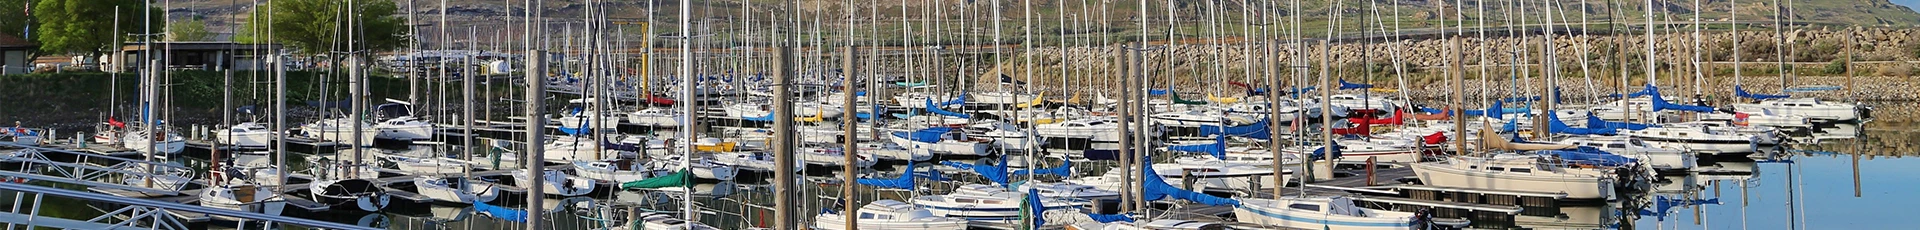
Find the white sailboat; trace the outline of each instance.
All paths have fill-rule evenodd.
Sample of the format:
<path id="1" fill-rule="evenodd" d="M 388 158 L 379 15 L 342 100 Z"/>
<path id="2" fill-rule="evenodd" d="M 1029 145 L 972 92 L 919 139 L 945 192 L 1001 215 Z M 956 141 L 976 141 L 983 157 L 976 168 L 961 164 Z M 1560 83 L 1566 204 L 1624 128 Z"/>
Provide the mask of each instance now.
<path id="1" fill-rule="evenodd" d="M 472 185 L 469 180 L 456 177 L 417 176 L 413 178 L 414 186 L 416 193 L 430 198 L 439 202 L 454 204 L 470 204 L 476 202 L 490 202 L 499 196 L 499 189 L 491 185 L 481 186 Z"/>
<path id="2" fill-rule="evenodd" d="M 557 170 L 545 170 L 541 174 L 544 184 L 535 185 L 531 183 L 531 178 L 527 177 L 532 173 L 525 169 L 518 169 L 512 173 L 514 181 L 516 186 L 528 189 L 542 189 L 543 193 L 551 197 L 568 197 L 585 195 L 593 191 L 596 185 L 591 179 L 581 177 L 569 176 Z"/>
<path id="3" fill-rule="evenodd" d="M 230 145 L 239 147 L 256 148 L 263 148 L 269 146 L 273 139 L 277 134 L 262 123 L 252 122 L 245 122 L 223 129 L 217 130 L 214 135 L 216 141 L 224 145 Z"/>
<path id="4" fill-rule="evenodd" d="M 969 224 L 968 219 L 950 217 L 936 216 L 928 209 L 894 200 L 878 200 L 863 206 L 857 210 L 857 214 L 853 214 L 858 220 L 858 228 L 869 229 L 941 230 L 963 230 L 968 228 Z M 846 223 L 847 215 L 843 213 L 822 213 L 815 216 L 815 222 L 810 226 L 814 229 L 830 230 L 835 229 L 847 229 Z"/>
<path id="5" fill-rule="evenodd" d="M 1613 188 L 1615 183 L 1609 172 L 1601 170 L 1570 167 L 1539 155 L 1509 154 L 1496 154 L 1486 157 L 1456 156 L 1444 161 L 1418 163 L 1412 164 L 1412 168 L 1424 184 L 1433 186 L 1482 190 L 1529 192 L 1552 194 L 1566 194 L 1566 198 L 1588 200 L 1612 200 L 1615 196 Z"/>
<path id="6" fill-rule="evenodd" d="M 1426 219 L 1424 215 L 1408 212 L 1388 211 L 1361 207 L 1354 205 L 1351 199 L 1344 197 L 1308 197 L 1302 198 L 1263 199 L 1257 198 L 1240 199 L 1241 205 L 1234 208 L 1234 212 L 1239 222 L 1281 227 L 1293 229 L 1349 229 L 1410 230 L 1427 229 L 1432 220 Z"/>
<path id="7" fill-rule="evenodd" d="M 287 203 L 285 199 L 278 196 L 266 186 L 258 185 L 248 181 L 235 179 L 221 184 L 202 189 L 198 199 L 199 205 L 207 207 L 265 214 L 270 215 L 281 215 Z M 221 178 L 221 172 L 215 171 L 215 178 Z"/>
<path id="8" fill-rule="evenodd" d="M 920 196 L 912 198 L 912 203 L 916 206 L 929 210 L 932 214 L 940 216 L 991 221 L 1015 219 L 1022 215 L 1020 207 L 1026 194 L 1019 192 L 1012 192 L 997 186 L 978 184 L 968 184 L 957 188 L 949 194 Z M 1085 203 L 1056 199 L 1046 199 L 1041 202 L 1046 209 L 1054 210 L 1075 209 Z"/>

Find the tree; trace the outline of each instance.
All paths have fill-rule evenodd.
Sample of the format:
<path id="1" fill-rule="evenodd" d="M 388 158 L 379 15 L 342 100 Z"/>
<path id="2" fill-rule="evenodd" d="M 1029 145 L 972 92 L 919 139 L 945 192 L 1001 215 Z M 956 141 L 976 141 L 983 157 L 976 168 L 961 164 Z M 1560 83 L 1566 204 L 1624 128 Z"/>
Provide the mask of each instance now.
<path id="1" fill-rule="evenodd" d="M 0 34 L 8 35 L 25 38 L 24 33 L 30 20 L 24 12 L 29 0 L 0 0 Z"/>
<path id="2" fill-rule="evenodd" d="M 188 20 L 173 22 L 169 22 L 167 28 L 167 41 L 203 41 L 210 37 L 210 32 L 206 30 L 206 24 L 204 20 L 196 18 Z"/>
<path id="3" fill-rule="evenodd" d="M 396 15 L 397 7 L 393 1 L 379 0 L 362 0 L 352 1 L 330 0 L 280 0 L 272 2 L 266 9 L 272 14 L 270 21 L 273 42 L 280 42 L 299 49 L 301 53 L 314 54 L 338 50 L 346 50 L 350 40 L 354 49 L 377 51 L 391 50 L 405 44 L 404 29 L 404 20 Z M 351 7 L 353 21 L 350 26 L 344 13 Z M 352 38 L 344 37 L 350 33 L 356 36 Z M 263 7 L 255 7 L 257 11 Z M 257 40 L 249 37 L 250 41 Z"/>
<path id="4" fill-rule="evenodd" d="M 115 22 L 114 13 L 117 5 L 120 14 L 118 24 L 122 34 L 139 34 L 143 28 L 141 20 L 145 14 L 151 14 L 156 29 L 163 28 L 164 20 L 157 20 L 162 14 L 156 9 L 148 9 L 152 12 L 141 12 L 141 9 L 147 9 L 141 0 L 39 0 L 32 6 L 35 34 L 31 37 L 40 44 L 41 50 L 50 53 L 84 52 L 96 54 L 113 46 Z"/>

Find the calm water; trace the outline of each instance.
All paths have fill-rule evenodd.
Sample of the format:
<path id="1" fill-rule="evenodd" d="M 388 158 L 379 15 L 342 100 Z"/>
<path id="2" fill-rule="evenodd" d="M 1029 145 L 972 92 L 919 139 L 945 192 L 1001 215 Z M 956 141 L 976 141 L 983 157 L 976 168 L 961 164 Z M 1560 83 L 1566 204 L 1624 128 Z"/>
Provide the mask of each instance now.
<path id="1" fill-rule="evenodd" d="M 1671 182 L 1658 184 L 1656 191 L 1630 200 L 1597 206 L 1563 207 L 1559 210 L 1530 210 L 1505 227 L 1556 229 L 1912 229 L 1906 218 L 1920 210 L 1920 197 L 1910 196 L 1920 189 L 1920 150 L 1920 113 L 1914 112 L 1919 104 L 1877 104 L 1877 120 L 1857 127 L 1842 126 L 1825 128 L 1810 135 L 1824 137 L 1819 143 L 1794 145 L 1786 150 L 1748 158 L 1702 160 L 1702 169 L 1707 172 L 1663 176 Z M 409 205 L 397 199 L 388 213 L 300 213 L 295 216 L 394 229 L 520 229 L 521 224 L 474 214 L 470 208 L 433 205 Z M 761 208 L 771 203 L 766 187 L 702 184 L 702 193 L 719 186 L 726 197 L 700 196 L 695 199 L 703 208 L 702 222 L 727 229 L 767 225 L 761 217 L 772 213 Z M 631 192 L 620 192 L 579 199 L 548 199 L 548 210 L 561 210 L 553 214 L 555 229 L 587 229 L 603 227 L 605 223 L 589 216 L 596 216 L 587 201 L 608 201 L 673 212 L 678 209 L 677 197 Z M 49 205 L 43 209 L 43 215 L 73 219 L 88 219 L 118 207 L 94 203 L 90 205 Z M 806 199 L 813 208 L 839 194 L 835 186 L 807 184 Z M 1673 207 L 1661 215 L 1652 202 L 1634 202 L 1663 199 L 1710 201 L 1703 204 Z M 869 191 L 861 195 L 863 201 L 882 198 L 899 200 L 911 195 L 904 191 Z M 1853 163 L 1857 154 L 1861 188 L 1860 197 L 1854 197 Z M 195 224 L 193 228 L 233 229 L 233 223 Z M 523 197 L 498 203 L 513 207 L 525 206 Z M 187 164 L 204 169 L 204 160 L 189 159 Z M 49 197 L 48 203 L 79 202 Z M 0 197 L 0 204 L 12 201 L 11 193 Z M 757 178 L 744 184 L 765 184 Z M 898 171 L 890 166 L 879 170 Z M 817 177 L 817 181 L 836 181 Z"/>

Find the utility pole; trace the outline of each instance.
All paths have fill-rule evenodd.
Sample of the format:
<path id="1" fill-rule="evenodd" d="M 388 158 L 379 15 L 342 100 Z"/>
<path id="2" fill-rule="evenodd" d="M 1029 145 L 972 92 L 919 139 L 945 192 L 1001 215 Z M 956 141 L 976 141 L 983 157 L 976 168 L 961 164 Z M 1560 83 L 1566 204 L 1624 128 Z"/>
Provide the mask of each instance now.
<path id="1" fill-rule="evenodd" d="M 858 153 L 857 142 L 857 117 L 842 116 L 844 122 L 843 145 L 845 161 L 843 168 L 842 198 L 844 203 L 842 214 L 846 222 L 846 230 L 858 230 L 858 223 L 855 193 L 858 183 L 854 183 L 857 179 L 856 157 Z M 850 44 L 844 52 L 845 56 L 842 61 L 843 77 L 843 100 L 844 110 L 850 113 L 857 111 L 856 106 L 854 85 L 855 81 L 858 48 Z M 870 119 L 877 119 L 881 111 L 870 111 Z M 904 176 L 912 176 L 912 169 L 908 168 L 905 173 L 910 174 Z"/>
<path id="2" fill-rule="evenodd" d="M 793 119 L 791 87 L 791 81 L 795 73 L 792 40 L 780 44 L 777 55 L 777 71 L 774 76 L 773 95 L 774 131 L 775 141 L 773 146 L 776 166 L 774 170 L 775 190 L 777 194 L 775 198 L 776 210 L 776 220 L 775 229 L 797 229 L 793 220 L 799 205 L 795 199 L 797 186 L 794 182 L 795 178 L 794 172 L 795 144 L 792 139 L 793 127 Z"/>
<path id="3" fill-rule="evenodd" d="M 775 189 L 778 194 L 775 199 L 777 217 L 774 229 L 800 229 L 794 220 L 799 206 L 796 197 L 798 187 L 795 181 L 794 165 L 796 144 L 792 138 L 794 118 L 792 108 L 791 82 L 796 73 L 794 50 L 793 46 L 798 42 L 797 32 L 792 31 L 800 28 L 796 19 L 788 24 L 788 30 L 779 45 L 777 56 L 777 65 L 773 88 L 774 100 L 775 162 Z M 794 0 L 784 1 L 786 12 L 790 18 L 798 18 Z M 688 13 L 688 8 L 683 8 L 683 13 Z"/>
<path id="4" fill-rule="evenodd" d="M 544 206 L 544 192 L 541 188 L 544 184 L 544 159 L 543 138 L 545 122 L 542 118 L 545 92 L 545 78 L 547 53 L 530 46 L 526 52 L 528 63 L 525 70 L 527 86 L 526 101 L 527 107 L 526 111 L 527 123 L 524 129 L 526 140 L 525 157 L 522 161 L 527 170 L 529 181 L 527 196 L 527 204 L 530 209 L 537 209 Z M 543 211 L 538 210 L 531 210 L 527 212 L 527 229 L 547 229 L 542 222 Z"/>

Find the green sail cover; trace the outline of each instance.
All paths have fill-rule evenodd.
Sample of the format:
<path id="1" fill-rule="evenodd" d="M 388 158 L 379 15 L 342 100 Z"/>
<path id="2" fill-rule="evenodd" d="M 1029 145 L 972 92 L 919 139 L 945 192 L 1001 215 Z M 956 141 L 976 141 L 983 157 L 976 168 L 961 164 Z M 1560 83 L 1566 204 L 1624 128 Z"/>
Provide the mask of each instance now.
<path id="1" fill-rule="evenodd" d="M 672 174 L 663 176 L 628 182 L 621 184 L 621 189 L 644 189 L 653 188 L 676 187 L 683 187 L 691 185 L 692 179 L 692 172 L 683 169 Z"/>
<path id="2" fill-rule="evenodd" d="M 1196 105 L 1206 105 L 1209 104 L 1205 101 L 1190 101 L 1181 99 L 1176 92 L 1169 91 L 1169 93 L 1172 101 L 1177 104 Z"/>

